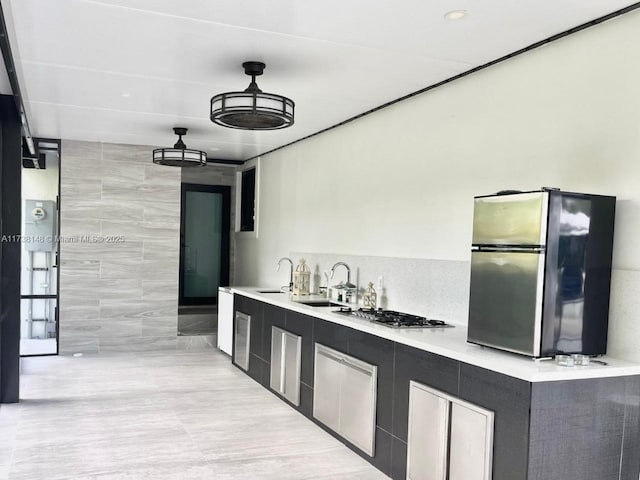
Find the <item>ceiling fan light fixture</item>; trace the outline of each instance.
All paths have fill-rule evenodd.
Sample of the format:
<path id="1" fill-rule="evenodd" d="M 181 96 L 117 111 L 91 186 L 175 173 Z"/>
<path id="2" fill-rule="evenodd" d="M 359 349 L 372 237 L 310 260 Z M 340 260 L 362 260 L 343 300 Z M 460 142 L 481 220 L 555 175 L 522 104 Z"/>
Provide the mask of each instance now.
<path id="1" fill-rule="evenodd" d="M 174 127 L 174 133 L 179 136 L 178 140 L 173 148 L 162 148 L 153 150 L 153 163 L 166 166 L 185 167 L 204 166 L 207 162 L 207 157 L 206 152 L 192 149 L 188 149 L 182 139 L 182 136 L 187 134 L 188 129 L 181 127 Z"/>
<path id="2" fill-rule="evenodd" d="M 213 96 L 210 103 L 210 118 L 212 122 L 224 127 L 247 130 L 273 130 L 286 128 L 294 124 L 294 115 L 295 103 L 290 99 L 281 95 L 263 92 L 257 85 L 255 77 L 263 74 L 265 64 L 261 62 L 250 61 L 242 63 L 246 74 L 252 77 L 251 82 L 245 91 L 223 93 Z"/>

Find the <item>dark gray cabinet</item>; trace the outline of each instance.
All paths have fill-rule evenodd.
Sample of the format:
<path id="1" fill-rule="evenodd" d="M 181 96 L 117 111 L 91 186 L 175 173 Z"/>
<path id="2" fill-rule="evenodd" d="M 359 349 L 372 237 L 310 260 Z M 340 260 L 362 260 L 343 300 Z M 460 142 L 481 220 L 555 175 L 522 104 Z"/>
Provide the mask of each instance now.
<path id="1" fill-rule="evenodd" d="M 284 328 L 289 332 L 301 337 L 301 384 L 311 388 L 313 384 L 313 332 L 314 318 L 291 311 L 286 311 L 286 325 Z"/>
<path id="2" fill-rule="evenodd" d="M 249 375 L 268 388 L 270 384 L 272 327 L 280 328 L 300 337 L 300 404 L 297 409 L 331 433 L 372 464 L 395 480 L 407 480 L 410 382 L 414 381 L 458 400 L 494 413 L 491 478 L 495 480 L 637 480 L 640 468 L 640 376 L 533 383 L 411 347 L 317 318 L 236 295 L 235 309 L 251 315 Z M 373 457 L 338 433 L 340 421 L 334 414 L 340 411 L 335 379 L 344 372 L 328 359 L 314 359 L 315 342 L 377 367 L 377 378 Z M 452 421 L 447 443 L 455 445 L 452 454 L 458 455 L 457 451 L 469 452 L 472 447 L 481 443 L 464 434 L 468 428 L 455 428 L 464 421 Z M 451 418 L 475 418 L 481 426 L 480 418 L 457 406 L 450 409 Z M 332 385 L 335 394 L 319 399 L 313 383 L 330 389 Z M 449 480 L 463 478 L 468 473 L 452 469 Z M 426 435 L 438 427 L 421 429 Z M 314 419 L 314 410 L 320 416 Z"/>
<path id="3" fill-rule="evenodd" d="M 301 337 L 301 354 L 300 377 L 300 404 L 297 409 L 304 415 L 310 418 L 312 417 L 313 391 L 313 332 L 314 318 L 291 311 L 286 311 L 286 330 L 291 333 Z"/>
<path id="4" fill-rule="evenodd" d="M 263 324 L 262 349 L 261 358 L 266 362 L 271 363 L 272 327 L 277 327 L 281 329 L 285 329 L 287 310 L 268 304 L 263 304 Z"/>

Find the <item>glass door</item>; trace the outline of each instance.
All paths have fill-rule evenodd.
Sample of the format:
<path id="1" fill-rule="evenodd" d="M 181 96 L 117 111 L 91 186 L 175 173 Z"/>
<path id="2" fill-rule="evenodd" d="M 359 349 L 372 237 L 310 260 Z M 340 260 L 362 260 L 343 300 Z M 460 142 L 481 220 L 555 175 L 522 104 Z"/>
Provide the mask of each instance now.
<path id="1" fill-rule="evenodd" d="M 58 259 L 59 210 L 58 208 L 59 184 L 60 141 L 55 139 L 34 139 L 37 147 L 37 154 L 31 157 L 23 156 L 21 181 L 22 213 L 21 263 L 20 356 L 54 355 L 58 354 L 58 282 L 59 278 Z"/>
<path id="2" fill-rule="evenodd" d="M 180 270 L 180 290 L 179 301 L 180 305 L 217 305 L 218 287 L 228 285 L 229 279 L 229 242 L 230 220 L 230 187 L 190 184 L 182 184 Z"/>

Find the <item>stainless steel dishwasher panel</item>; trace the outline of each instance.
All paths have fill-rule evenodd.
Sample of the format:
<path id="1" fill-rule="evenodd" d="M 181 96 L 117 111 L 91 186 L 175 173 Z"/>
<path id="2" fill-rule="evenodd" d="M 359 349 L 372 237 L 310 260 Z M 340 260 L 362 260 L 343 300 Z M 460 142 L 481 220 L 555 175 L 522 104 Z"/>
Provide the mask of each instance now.
<path id="1" fill-rule="evenodd" d="M 300 406 L 300 380 L 301 358 L 301 343 L 302 337 L 288 332 L 283 332 L 284 360 L 284 369 L 282 377 L 282 393 L 287 400 L 297 406 Z"/>
<path id="2" fill-rule="evenodd" d="M 447 455 L 450 402 L 430 389 L 411 380 L 410 387 L 408 432 L 407 480 L 445 480 L 447 473 Z"/>
<path id="3" fill-rule="evenodd" d="M 235 350 L 234 359 L 235 364 L 247 371 L 249 366 L 250 346 L 251 316 L 240 312 L 236 312 L 235 324 L 234 341 Z"/>
<path id="4" fill-rule="evenodd" d="M 450 452 L 449 480 L 492 480 L 492 458 L 494 413 L 462 401 L 458 400 L 451 403 Z"/>
<path id="5" fill-rule="evenodd" d="M 340 391 L 340 380 L 342 365 L 342 357 L 335 354 L 335 351 L 316 343 L 315 348 L 314 387 L 313 416 L 328 427 L 339 433 Z"/>
<path id="6" fill-rule="evenodd" d="M 374 456 L 377 389 L 377 367 L 353 358 L 346 355 L 343 362 L 341 381 L 340 431 L 345 438 L 371 456 Z"/>

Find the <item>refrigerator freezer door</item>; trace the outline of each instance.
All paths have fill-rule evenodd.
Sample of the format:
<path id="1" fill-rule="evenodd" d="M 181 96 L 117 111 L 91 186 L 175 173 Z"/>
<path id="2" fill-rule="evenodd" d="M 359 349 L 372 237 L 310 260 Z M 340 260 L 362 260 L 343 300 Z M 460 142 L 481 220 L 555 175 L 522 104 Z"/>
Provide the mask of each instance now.
<path id="1" fill-rule="evenodd" d="M 546 237 L 548 198 L 548 192 L 527 193 L 475 198 L 474 208 L 473 233 L 473 246 L 486 245 L 521 245 L 530 246 L 545 245 Z"/>
<path id="2" fill-rule="evenodd" d="M 544 253 L 527 253 L 496 251 L 472 251 L 468 341 L 532 356 L 539 356 L 540 346 L 543 289 Z"/>

